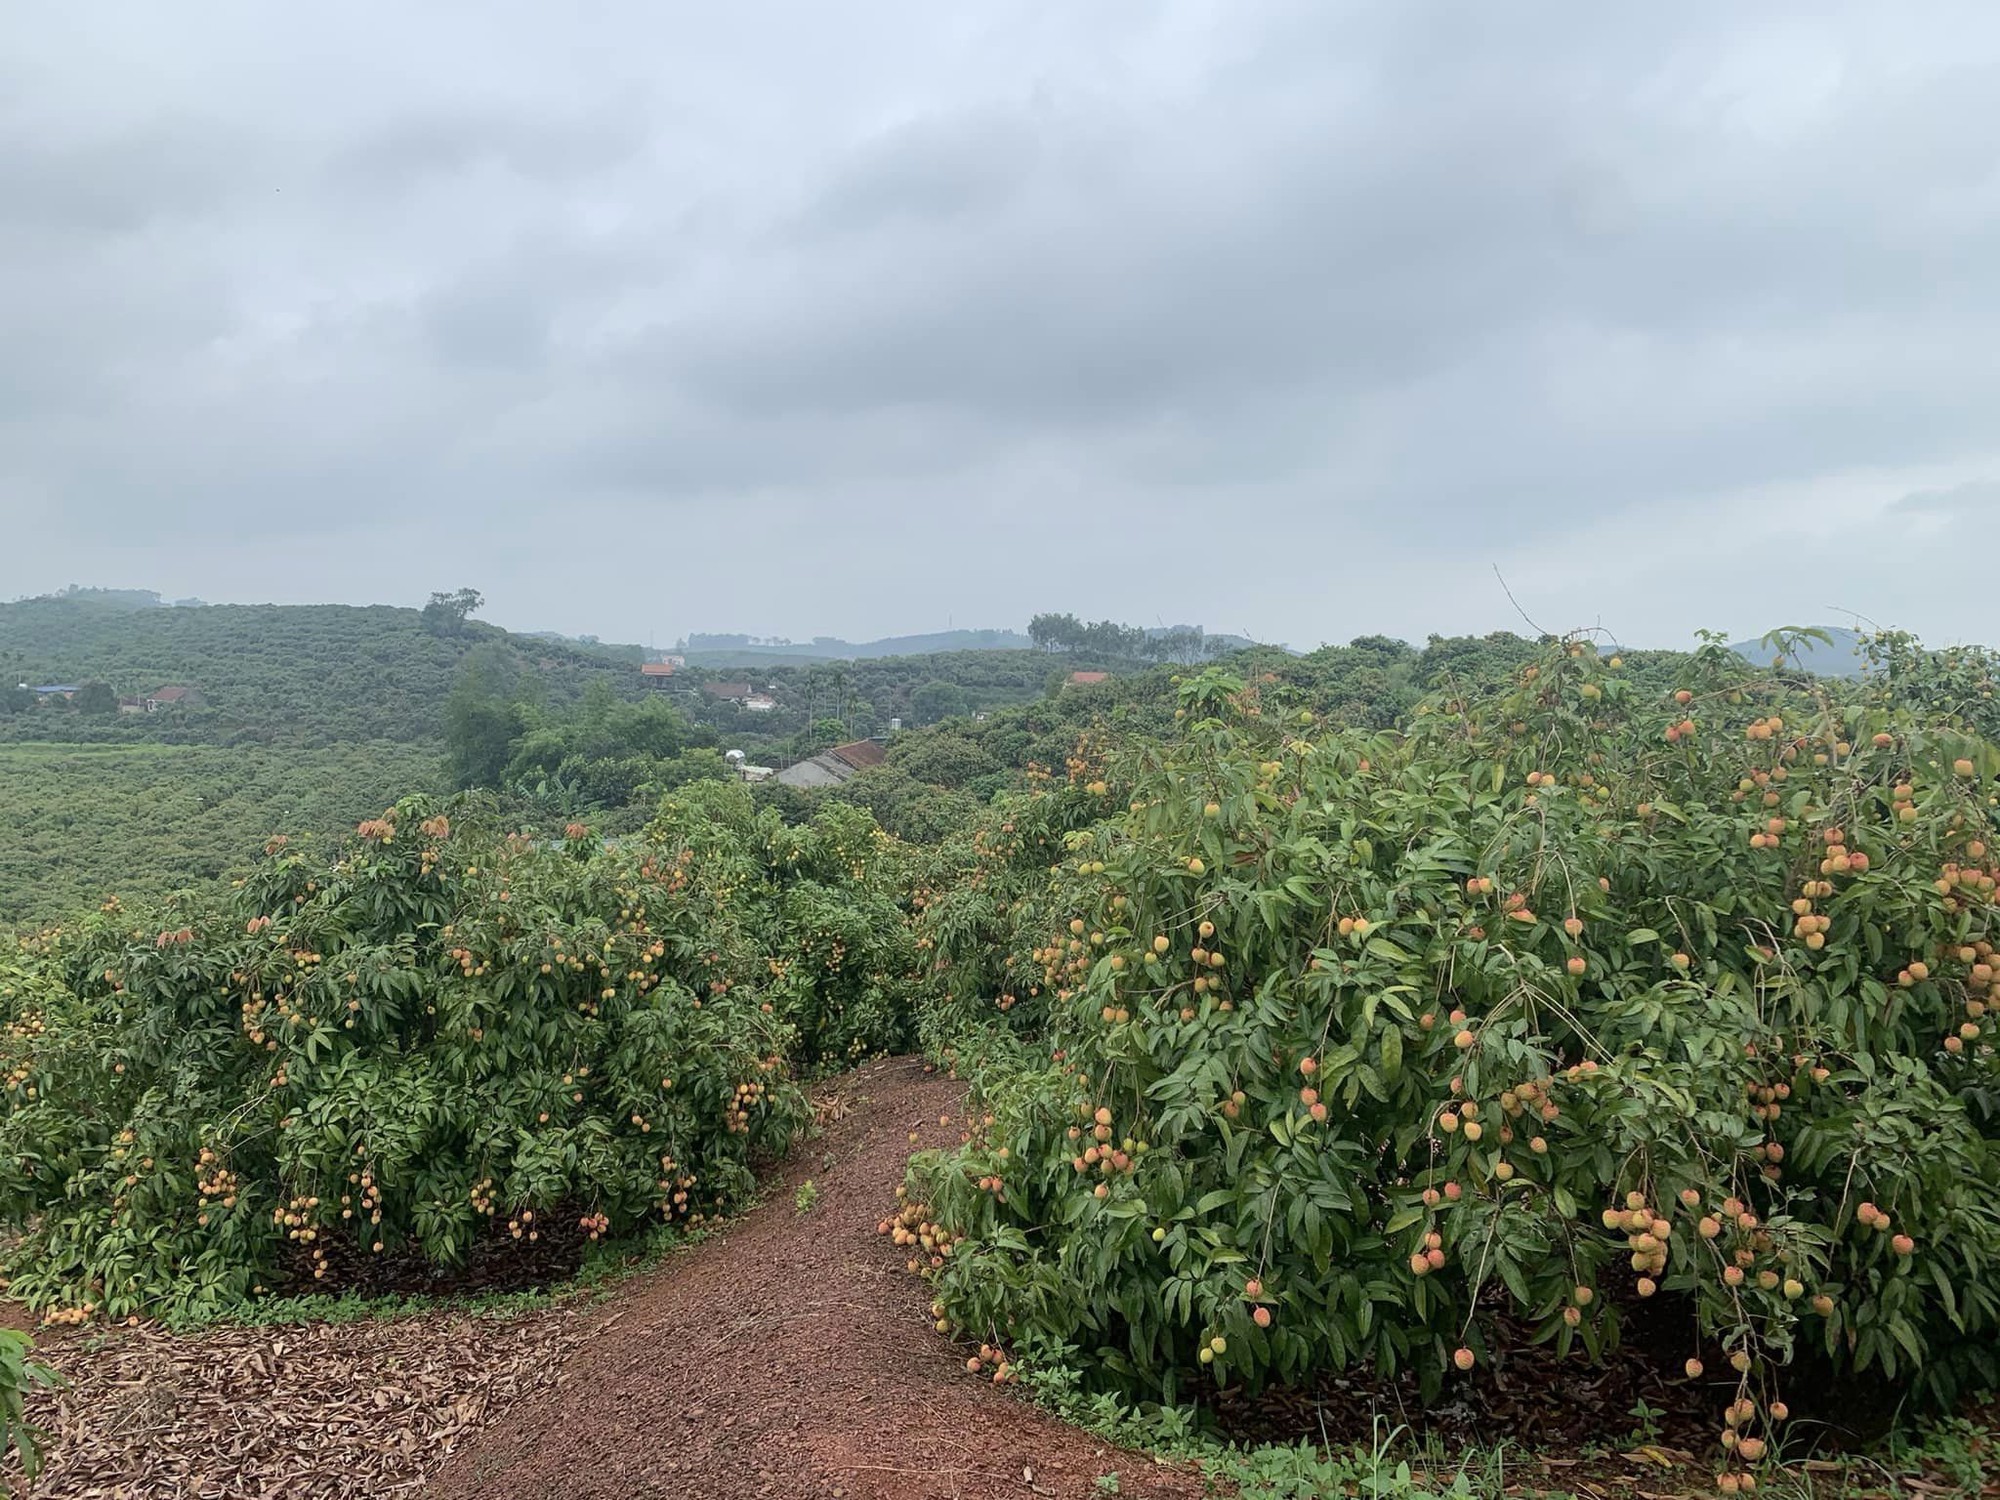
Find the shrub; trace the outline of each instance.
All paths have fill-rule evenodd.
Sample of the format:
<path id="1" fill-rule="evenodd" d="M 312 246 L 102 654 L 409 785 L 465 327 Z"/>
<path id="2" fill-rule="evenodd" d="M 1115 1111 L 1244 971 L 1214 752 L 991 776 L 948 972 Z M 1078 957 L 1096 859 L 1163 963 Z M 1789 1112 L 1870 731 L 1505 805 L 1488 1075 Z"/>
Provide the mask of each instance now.
<path id="1" fill-rule="evenodd" d="M 1114 809 L 1104 774 L 1104 741 L 1088 735 L 1069 753 L 1063 777 L 1035 767 L 1026 791 L 1002 796 L 976 820 L 932 852 L 927 863 L 913 875 L 917 944 L 930 972 L 922 1024 L 927 1047 L 950 1062 L 954 1040 L 994 1022 L 1020 1034 L 1039 1033 L 1048 1023 L 1048 1001 L 1038 949 L 1041 934 L 1054 918 L 1049 873 L 1059 867 L 1072 836 L 1095 825 Z"/>
<path id="2" fill-rule="evenodd" d="M 1078 839 L 1037 907 L 1039 983 L 1051 995 L 1049 1064 L 982 1076 L 986 1126 L 963 1150 L 914 1162 L 905 1213 L 937 1249 L 927 1260 L 946 1319 L 974 1336 L 1076 1343 L 1105 1384 L 1167 1398 L 1362 1364 L 1419 1371 L 1428 1386 L 1492 1354 L 1515 1319 L 1560 1348 L 1599 1352 L 1618 1335 L 1621 1293 L 1683 1302 L 1690 1360 L 1718 1353 L 1742 1372 L 1739 1399 L 1768 1398 L 1795 1351 L 1944 1396 L 1968 1379 L 1992 1379 L 2000 1314 L 2000 1075 L 1992 1044 L 1995 751 L 1954 727 L 1859 690 L 1761 678 L 1711 644 L 1672 693 L 1635 690 L 1619 661 L 1575 643 L 1521 669 L 1493 693 L 1427 699 L 1402 735 L 1326 734 L 1266 711 L 1252 688 L 1213 670 L 1183 686 L 1179 742 L 1133 755 L 1116 778 L 1130 811 Z M 1762 1451 L 1760 1407 L 1733 1407 L 1725 1441 L 1745 1461 Z"/>
<path id="3" fill-rule="evenodd" d="M 849 1066 L 865 1057 L 906 1049 L 913 1039 L 913 991 L 919 966 L 904 905 L 910 852 L 881 831 L 867 810 L 838 803 L 823 803 L 808 822 L 788 825 L 774 808 L 759 809 L 746 788 L 735 783 L 689 787 L 665 802 L 651 832 L 656 839 L 687 840 L 697 847 L 721 849 L 731 861 L 727 893 L 760 971 L 767 1000 L 793 1031 L 796 1061 L 809 1072 Z"/>
<path id="4" fill-rule="evenodd" d="M 732 912 L 737 852 L 666 840 L 608 849 L 579 826 L 559 845 L 469 835 L 417 801 L 366 823 L 334 864 L 316 863 L 274 841 L 269 860 L 237 888 L 137 916 L 114 909 L 27 941 L 0 975 L 6 1091 L 0 1121 L 0 1210 L 24 1235 L 8 1257 L 12 1295 L 63 1320 L 153 1310 L 209 1313 L 263 1289 L 324 1276 L 338 1246 L 368 1255 L 406 1249 L 448 1266 L 488 1235 L 535 1240 L 554 1215 L 572 1216 L 593 1239 L 650 1221 L 694 1219 L 742 1200 L 755 1153 L 782 1150 L 804 1116 L 787 1058 L 792 1033 L 760 992 L 761 960 Z"/>

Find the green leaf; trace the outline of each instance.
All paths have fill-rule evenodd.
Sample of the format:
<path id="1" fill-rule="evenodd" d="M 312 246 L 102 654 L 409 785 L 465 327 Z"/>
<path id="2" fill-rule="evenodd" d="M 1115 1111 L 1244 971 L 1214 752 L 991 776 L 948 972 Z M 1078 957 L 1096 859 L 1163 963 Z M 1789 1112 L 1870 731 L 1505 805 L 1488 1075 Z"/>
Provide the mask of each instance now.
<path id="1" fill-rule="evenodd" d="M 1403 1062 L 1403 1038 L 1399 1028 L 1392 1026 L 1384 1030 L 1381 1038 L 1379 1051 L 1381 1076 L 1386 1082 L 1394 1082 L 1401 1073 Z"/>
<path id="2" fill-rule="evenodd" d="M 1503 1282 L 1519 1304 L 1524 1307 L 1533 1307 L 1533 1300 L 1521 1270 L 1511 1255 L 1502 1252 L 1494 1255 L 1493 1262 Z"/>

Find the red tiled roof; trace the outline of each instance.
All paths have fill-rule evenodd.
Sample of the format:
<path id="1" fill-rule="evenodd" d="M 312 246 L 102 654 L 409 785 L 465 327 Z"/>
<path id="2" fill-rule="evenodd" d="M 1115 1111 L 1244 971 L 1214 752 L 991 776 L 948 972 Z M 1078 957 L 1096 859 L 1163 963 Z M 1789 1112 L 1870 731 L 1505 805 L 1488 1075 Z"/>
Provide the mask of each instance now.
<path id="1" fill-rule="evenodd" d="M 1070 674 L 1067 680 L 1070 684 L 1079 685 L 1091 685 L 1101 683 L 1108 680 L 1110 676 L 1109 672 L 1099 671 L 1075 671 Z"/>
<path id="2" fill-rule="evenodd" d="M 184 685 L 163 686 L 149 695 L 151 701 L 166 703 L 178 702 L 186 698 L 192 690 Z"/>
<path id="3" fill-rule="evenodd" d="M 885 749 L 869 739 L 834 747 L 827 752 L 859 770 L 882 764 L 885 758 Z"/>
<path id="4" fill-rule="evenodd" d="M 663 662 L 648 662 L 641 665 L 640 669 L 642 676 L 655 677 L 667 677 L 674 675 L 675 669 L 673 663 Z"/>
<path id="5" fill-rule="evenodd" d="M 744 698 L 750 695 L 751 689 L 748 683 L 711 682 L 703 685 L 703 691 L 710 696 L 718 698 Z"/>

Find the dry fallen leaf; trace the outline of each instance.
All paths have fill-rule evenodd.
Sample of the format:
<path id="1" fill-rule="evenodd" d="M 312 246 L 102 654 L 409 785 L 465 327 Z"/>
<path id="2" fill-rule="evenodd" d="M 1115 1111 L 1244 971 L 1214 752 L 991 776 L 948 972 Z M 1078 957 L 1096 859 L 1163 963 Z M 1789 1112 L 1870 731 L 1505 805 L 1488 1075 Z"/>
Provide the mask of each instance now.
<path id="1" fill-rule="evenodd" d="M 1655 1445 L 1641 1445 L 1636 1448 L 1626 1452 L 1623 1456 L 1628 1462 L 1665 1468 L 1673 1468 L 1677 1461 L 1667 1452 Z"/>
<path id="2" fill-rule="evenodd" d="M 152 1324 L 48 1342 L 40 1354 L 58 1370 L 66 1384 L 30 1399 L 28 1416 L 50 1433 L 36 1500 L 237 1500 L 241 1497 L 328 1500 L 415 1491 L 482 1422 L 531 1391 L 551 1385 L 582 1325 L 563 1309 L 545 1309 L 507 1323 L 453 1312 L 299 1329 L 220 1328 L 179 1336 Z"/>

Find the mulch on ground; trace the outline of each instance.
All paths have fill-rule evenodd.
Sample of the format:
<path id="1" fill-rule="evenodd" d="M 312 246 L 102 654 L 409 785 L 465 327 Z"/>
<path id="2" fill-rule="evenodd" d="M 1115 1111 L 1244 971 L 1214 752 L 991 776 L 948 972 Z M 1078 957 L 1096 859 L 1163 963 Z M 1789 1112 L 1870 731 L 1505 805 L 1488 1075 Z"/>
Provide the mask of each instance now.
<path id="1" fill-rule="evenodd" d="M 533 1240 L 511 1238 L 504 1220 L 496 1219 L 468 1246 L 462 1263 L 444 1267 L 428 1260 L 413 1248 L 390 1254 L 370 1254 L 354 1239 L 334 1235 L 317 1247 L 325 1253 L 323 1274 L 316 1277 L 310 1249 L 300 1246 L 286 1275 L 273 1284 L 276 1294 L 297 1296 L 354 1294 L 370 1299 L 403 1297 L 464 1298 L 549 1290 L 572 1280 L 582 1268 L 590 1242 L 576 1205 L 562 1204 L 538 1217 Z"/>
<path id="2" fill-rule="evenodd" d="M 505 1321 L 455 1313 L 376 1318 L 338 1325 L 216 1329 L 180 1336 L 155 1325 L 80 1332 L 44 1341 L 37 1354 L 59 1372 L 65 1385 L 30 1402 L 30 1419 L 49 1433 L 46 1467 L 29 1493 L 38 1500 L 114 1497 L 118 1500 L 221 1500 L 267 1496 L 298 1500 L 338 1500 L 414 1493 L 462 1436 L 555 1379 L 581 1327 L 573 1312 L 554 1308 Z"/>
<path id="3" fill-rule="evenodd" d="M 1436 1439 L 1453 1449 L 1486 1448 L 1542 1432 L 1559 1433 L 1568 1443 L 1709 1451 L 1720 1429 L 1722 1412 L 1739 1390 L 1723 1349 L 1691 1343 L 1695 1313 L 1680 1297 L 1638 1298 L 1630 1275 L 1613 1268 L 1597 1290 L 1616 1309 L 1620 1338 L 1595 1361 L 1577 1349 L 1560 1355 L 1553 1342 L 1537 1342 L 1535 1325 L 1514 1312 L 1503 1287 L 1489 1287 L 1482 1313 L 1493 1331 L 1487 1355 L 1471 1373 L 1446 1372 L 1442 1392 L 1426 1404 L 1416 1372 L 1406 1367 L 1391 1378 L 1365 1367 L 1324 1376 L 1307 1386 L 1268 1391 L 1250 1399 L 1224 1392 L 1214 1409 L 1230 1435 L 1251 1442 L 1371 1443 L 1384 1431 L 1400 1427 L 1421 1439 Z M 1815 1433 L 1838 1436 L 1820 1425 L 1829 1395 L 1802 1379 L 1784 1391 L 1796 1414 L 1813 1418 Z M 1707 1372 L 1701 1379 L 1686 1379 L 1683 1364 L 1691 1353 L 1704 1359 Z"/>

